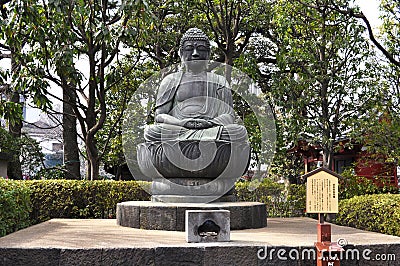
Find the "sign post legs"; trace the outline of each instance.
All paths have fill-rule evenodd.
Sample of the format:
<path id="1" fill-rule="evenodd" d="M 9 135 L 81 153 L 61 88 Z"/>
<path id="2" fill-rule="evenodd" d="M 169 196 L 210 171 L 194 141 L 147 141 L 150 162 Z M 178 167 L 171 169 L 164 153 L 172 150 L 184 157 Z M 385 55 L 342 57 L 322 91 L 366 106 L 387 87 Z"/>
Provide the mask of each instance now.
<path id="1" fill-rule="evenodd" d="M 317 266 L 340 266 L 340 254 L 344 251 L 341 246 L 340 246 L 335 242 L 331 242 L 331 224 L 325 224 L 324 219 L 324 214 L 319 213 L 317 228 L 317 241 L 315 245 L 317 252 Z"/>

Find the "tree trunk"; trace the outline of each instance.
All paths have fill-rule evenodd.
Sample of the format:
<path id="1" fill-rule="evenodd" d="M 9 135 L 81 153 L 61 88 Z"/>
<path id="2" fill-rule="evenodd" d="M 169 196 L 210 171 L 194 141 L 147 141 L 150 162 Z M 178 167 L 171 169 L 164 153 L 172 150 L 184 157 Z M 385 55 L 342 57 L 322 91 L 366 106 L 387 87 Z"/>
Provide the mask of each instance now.
<path id="1" fill-rule="evenodd" d="M 10 179 L 22 179 L 22 172 L 20 158 L 20 150 L 18 150 L 17 154 L 13 154 L 13 159 L 8 163 L 7 174 Z M 17 139 L 21 138 L 22 122 L 23 121 L 19 120 L 14 123 L 15 124 L 9 123 L 9 131 L 12 136 Z M 19 103 L 20 99 L 20 94 L 16 92 L 14 92 L 11 98 L 11 101 L 15 103 Z"/>
<path id="2" fill-rule="evenodd" d="M 96 141 L 93 135 L 89 133 L 86 137 L 85 141 L 87 154 L 88 165 L 87 178 L 89 180 L 95 180 L 99 179 L 99 175 L 100 161 L 99 154 Z"/>
<path id="3" fill-rule="evenodd" d="M 64 157 L 64 163 L 66 170 L 65 179 L 80 179 L 80 168 L 79 151 L 77 139 L 77 120 L 76 116 L 74 112 L 73 105 L 76 104 L 76 95 L 67 88 L 63 88 L 63 135 Z"/>
<path id="4" fill-rule="evenodd" d="M 91 161 L 91 180 L 94 181 L 92 180 L 97 180 L 99 179 L 99 175 L 100 163 L 98 158 L 96 159 L 93 158 Z"/>
<path id="5" fill-rule="evenodd" d="M 10 179 L 23 179 L 22 172 L 22 170 L 20 158 L 21 153 L 19 149 L 17 153 L 13 155 L 13 159 L 8 164 L 7 170 L 7 174 Z M 16 118 L 14 123 L 9 122 L 9 131 L 12 136 L 17 139 L 21 138 L 22 124 L 22 120 Z M 15 91 L 11 93 L 10 101 L 15 103 L 20 104 L 20 94 L 16 91 Z M 14 73 L 19 70 L 18 69 L 19 67 L 16 63 L 13 57 L 11 57 L 11 72 Z M 23 107 L 21 105 L 21 111 Z"/>
<path id="6" fill-rule="evenodd" d="M 99 174 L 100 162 L 96 146 L 90 143 L 86 142 L 87 152 L 87 159 L 88 163 L 87 176 L 86 178 L 91 181 L 99 179 Z"/>

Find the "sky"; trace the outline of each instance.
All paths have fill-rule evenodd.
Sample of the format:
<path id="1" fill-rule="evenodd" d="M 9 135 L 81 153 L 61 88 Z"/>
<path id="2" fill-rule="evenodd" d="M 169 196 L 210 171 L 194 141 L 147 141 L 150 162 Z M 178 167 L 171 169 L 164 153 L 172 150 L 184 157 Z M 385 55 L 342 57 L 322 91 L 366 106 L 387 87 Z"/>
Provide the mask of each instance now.
<path id="1" fill-rule="evenodd" d="M 368 19 L 370 22 L 372 27 L 377 27 L 380 25 L 379 14 L 378 15 L 379 9 L 379 1 L 377 0 L 355 0 L 355 3 L 359 5 L 361 9 L 361 10 Z"/>
<path id="2" fill-rule="evenodd" d="M 368 19 L 370 21 L 371 25 L 375 30 L 376 31 L 380 24 L 379 16 L 378 11 L 379 4 L 379 0 L 355 0 L 355 3 L 359 5 L 361 9 L 364 14 Z M 30 122 L 34 122 L 38 120 L 39 118 L 39 112 L 40 111 L 29 108 L 27 111 L 27 115 L 26 120 Z"/>

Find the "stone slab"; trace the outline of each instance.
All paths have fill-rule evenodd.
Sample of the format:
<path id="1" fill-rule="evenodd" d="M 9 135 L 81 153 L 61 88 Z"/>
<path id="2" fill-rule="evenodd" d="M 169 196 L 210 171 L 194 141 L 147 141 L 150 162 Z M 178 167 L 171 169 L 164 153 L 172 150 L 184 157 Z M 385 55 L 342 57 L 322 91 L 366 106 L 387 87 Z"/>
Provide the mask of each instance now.
<path id="1" fill-rule="evenodd" d="M 187 243 L 185 239 L 185 232 L 173 231 L 147 230 L 118 226 L 115 219 L 99 219 L 93 220 L 71 219 L 55 219 L 30 227 L 0 238 L 0 266 L 37 265 L 78 265 L 84 265 L 89 260 L 91 265 L 218 265 L 301 265 L 316 265 L 315 260 L 307 256 L 313 249 L 317 231 L 316 227 L 317 221 L 309 218 L 269 218 L 268 227 L 257 229 L 235 230 L 231 232 L 231 241 L 214 243 Z M 344 238 L 349 244 L 345 247 L 351 256 L 357 249 L 361 257 L 363 252 L 370 248 L 371 261 L 364 258 L 352 260 L 342 260 L 340 265 L 347 266 L 376 265 L 399 265 L 400 257 L 400 237 L 364 231 L 347 227 L 332 225 L 332 240 L 336 241 L 340 238 Z M 373 258 L 376 254 L 388 256 L 393 253 L 396 260 L 386 261 L 378 261 Z"/>
<path id="2" fill-rule="evenodd" d="M 226 210 L 186 210 L 185 229 L 186 237 L 186 241 L 190 243 L 215 242 L 223 242 L 230 241 L 230 212 Z"/>
<path id="3" fill-rule="evenodd" d="M 185 214 L 186 210 L 226 210 L 230 211 L 230 230 L 249 229 L 255 229 L 267 226 L 267 212 L 265 204 L 257 202 L 219 202 L 203 204 L 195 203 L 169 203 L 146 201 L 132 201 L 117 203 L 117 224 L 123 226 L 151 230 L 185 231 Z"/>

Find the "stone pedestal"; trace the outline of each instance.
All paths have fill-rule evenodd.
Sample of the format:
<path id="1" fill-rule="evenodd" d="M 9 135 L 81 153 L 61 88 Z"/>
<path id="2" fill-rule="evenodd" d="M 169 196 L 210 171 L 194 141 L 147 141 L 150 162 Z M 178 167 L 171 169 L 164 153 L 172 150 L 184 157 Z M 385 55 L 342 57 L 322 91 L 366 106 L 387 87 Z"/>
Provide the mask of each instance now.
<path id="1" fill-rule="evenodd" d="M 151 187 L 152 195 L 151 200 L 154 202 L 181 203 L 205 203 L 217 201 L 220 202 L 231 202 L 235 201 L 234 190 L 232 187 L 232 180 L 220 179 L 214 180 L 203 178 L 171 178 L 167 179 L 163 178 L 164 179 L 154 179 Z"/>
<path id="2" fill-rule="evenodd" d="M 132 201 L 117 203 L 117 224 L 123 226 L 151 230 L 185 231 L 185 214 L 186 210 L 226 210 L 230 211 L 230 230 L 250 229 L 267 227 L 267 213 L 265 204 L 257 202 L 219 202 L 203 204 L 193 203 L 168 203 L 144 201 Z"/>
<path id="3" fill-rule="evenodd" d="M 186 241 L 190 243 L 215 242 L 226 242 L 230 241 L 230 212 L 227 210 L 186 210 L 185 228 L 186 236 Z"/>

